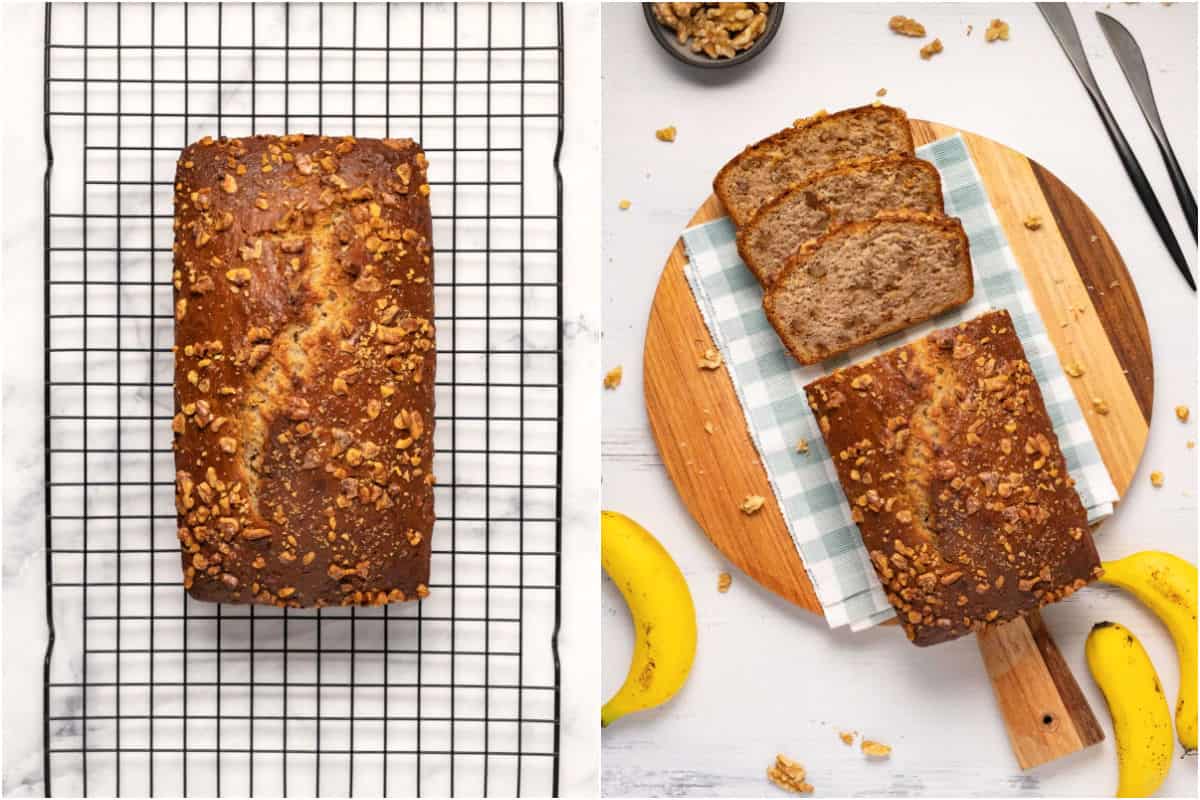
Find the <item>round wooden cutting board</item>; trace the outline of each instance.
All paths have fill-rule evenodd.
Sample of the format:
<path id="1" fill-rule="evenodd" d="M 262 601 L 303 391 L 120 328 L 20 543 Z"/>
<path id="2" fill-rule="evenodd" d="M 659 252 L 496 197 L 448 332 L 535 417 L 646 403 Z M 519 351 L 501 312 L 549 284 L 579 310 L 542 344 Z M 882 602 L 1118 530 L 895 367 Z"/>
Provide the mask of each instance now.
<path id="1" fill-rule="evenodd" d="M 1050 172 L 1022 154 L 983 137 L 961 131 L 1061 361 L 1083 364 L 1086 373 L 1070 382 L 1119 495 L 1123 495 L 1137 467 L 1146 442 L 1152 403 L 1153 379 L 1149 333 L 1138 296 L 1119 253 L 1104 228 L 1084 202 Z M 774 498 L 727 371 L 698 369 L 697 359 L 713 343 L 683 272 L 686 258 L 681 240 L 670 253 L 656 292 L 649 319 L 644 350 L 645 397 L 651 425 L 664 464 L 690 513 L 714 544 L 735 566 L 770 590 L 816 614 L 822 611 L 777 504 L 769 501 L 760 512 L 748 517 L 738 509 L 747 494 Z M 911 121 L 917 146 L 961 132 L 950 126 L 915 120 Z M 722 203 L 710 196 L 689 223 L 689 227 L 724 216 Z M 1039 230 L 1026 229 L 1022 221 L 1033 214 L 1043 220 Z M 1094 410 L 1093 399 L 1102 399 L 1110 411 L 1102 416 Z"/>

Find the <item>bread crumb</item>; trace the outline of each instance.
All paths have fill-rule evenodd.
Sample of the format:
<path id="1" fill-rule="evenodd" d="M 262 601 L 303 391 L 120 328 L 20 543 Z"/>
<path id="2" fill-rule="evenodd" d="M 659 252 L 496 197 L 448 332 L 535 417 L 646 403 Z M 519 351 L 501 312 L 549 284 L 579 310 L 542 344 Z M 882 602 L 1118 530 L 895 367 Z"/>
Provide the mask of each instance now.
<path id="1" fill-rule="evenodd" d="M 708 348 L 701 357 L 696 361 L 699 368 L 713 370 L 718 369 L 722 364 L 722 357 L 718 350 L 714 348 Z"/>
<path id="2" fill-rule="evenodd" d="M 1151 472 L 1150 477 L 1150 481 L 1153 487 L 1160 488 L 1164 485 L 1164 476 L 1162 472 L 1156 470 Z"/>
<path id="3" fill-rule="evenodd" d="M 1083 368 L 1078 362 L 1073 360 L 1064 366 L 1064 370 L 1071 378 L 1078 378 L 1083 376 L 1085 372 Z"/>
<path id="4" fill-rule="evenodd" d="M 1175 416 L 1182 422 L 1187 422 L 1190 415 L 1190 411 L 1188 405 L 1179 405 L 1175 407 Z"/>
<path id="5" fill-rule="evenodd" d="M 920 49 L 920 55 L 922 59 L 929 60 L 934 55 L 943 52 L 944 49 L 940 39 L 936 38 L 925 46 Z"/>
<path id="6" fill-rule="evenodd" d="M 718 579 L 718 591 L 721 593 L 727 593 L 732 583 L 732 576 L 727 572 L 720 572 Z"/>
<path id="7" fill-rule="evenodd" d="M 1105 401 L 1099 397 L 1093 397 L 1091 401 L 1094 411 L 1101 415 L 1107 415 L 1110 411 L 1110 410 Z"/>
<path id="8" fill-rule="evenodd" d="M 617 388 L 621 382 L 624 369 L 620 366 L 616 366 L 605 374 L 603 381 L 604 388 L 611 390 Z"/>
<path id="9" fill-rule="evenodd" d="M 1186 447 L 1189 449 L 1194 449 L 1196 443 L 1192 440 L 1188 440 L 1186 443 Z"/>
<path id="10" fill-rule="evenodd" d="M 774 764 L 767 769 L 767 775 L 770 780 L 781 788 L 794 793 L 807 794 L 814 792 L 814 787 L 805 781 L 806 772 L 803 766 L 782 754 L 778 754 Z"/>
<path id="11" fill-rule="evenodd" d="M 838 735 L 841 740 L 845 745 L 850 746 L 853 744 L 855 736 L 854 732 L 846 731 L 841 731 Z"/>
<path id="12" fill-rule="evenodd" d="M 796 446 L 796 452 L 803 454 L 807 454 L 809 451 L 809 444 L 807 440 L 808 439 L 800 438 Z"/>
<path id="13" fill-rule="evenodd" d="M 1036 215 L 1028 215 L 1023 221 L 1023 226 L 1030 230 L 1039 230 L 1042 226 L 1042 220 L 1040 216 Z"/>
<path id="14" fill-rule="evenodd" d="M 877 98 L 872 101 L 871 106 L 875 108 L 881 107 L 883 104 L 880 99 Z"/>
<path id="15" fill-rule="evenodd" d="M 966 28 L 966 36 L 970 36 L 973 31 L 973 25 L 969 24 L 968 24 Z"/>
<path id="16" fill-rule="evenodd" d="M 1111 289 L 1115 289 L 1119 287 L 1120 285 L 1119 281 L 1115 280 L 1108 284 L 1108 288 Z"/>
<path id="17" fill-rule="evenodd" d="M 621 210 L 628 210 L 631 206 L 631 201 L 627 199 L 623 199 L 619 201 L 618 206 Z"/>
<path id="18" fill-rule="evenodd" d="M 739 507 L 742 512 L 748 516 L 752 515 L 760 510 L 763 506 L 765 502 L 765 498 L 758 495 L 747 495 Z"/>
<path id="19" fill-rule="evenodd" d="M 868 756 L 873 757 L 885 758 L 890 755 L 892 748 L 879 742 L 864 739 L 861 744 L 861 751 Z"/>
<path id="20" fill-rule="evenodd" d="M 890 18 L 889 23 L 889 28 L 896 33 L 902 35 L 916 38 L 920 38 L 926 36 L 926 30 L 924 26 L 914 19 L 899 15 Z"/>
<path id="21" fill-rule="evenodd" d="M 664 142 L 673 142 L 676 140 L 677 130 L 674 126 L 668 126 L 664 128 L 656 130 L 655 134 L 657 139 Z"/>
<path id="22" fill-rule="evenodd" d="M 1008 23 L 998 19 L 992 19 L 988 27 L 985 32 L 985 40 L 990 43 L 998 40 L 1007 41 L 1009 40 L 1010 27 Z"/>
<path id="23" fill-rule="evenodd" d="M 704 425 L 704 429 L 707 433 L 711 435 L 714 431 L 715 427 L 711 421 L 705 421 Z"/>
<path id="24" fill-rule="evenodd" d="M 887 88 L 881 88 L 876 91 L 876 97 L 883 97 L 887 95 Z"/>

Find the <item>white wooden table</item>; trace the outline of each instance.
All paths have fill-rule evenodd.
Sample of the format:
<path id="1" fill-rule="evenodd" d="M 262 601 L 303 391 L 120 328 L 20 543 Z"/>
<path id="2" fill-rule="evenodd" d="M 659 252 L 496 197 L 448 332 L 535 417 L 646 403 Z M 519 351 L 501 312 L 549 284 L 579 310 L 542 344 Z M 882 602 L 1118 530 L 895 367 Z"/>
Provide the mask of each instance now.
<path id="1" fill-rule="evenodd" d="M 729 567 L 688 516 L 658 459 L 642 402 L 641 357 L 647 315 L 662 263 L 722 163 L 745 144 L 814 111 L 869 103 L 879 88 L 910 114 L 976 131 L 1022 151 L 1053 171 L 1091 205 L 1119 246 L 1141 295 L 1153 339 L 1156 381 L 1153 421 L 1143 465 L 1123 505 L 1097 539 L 1103 558 L 1156 547 L 1196 560 L 1195 450 L 1185 449 L 1197 430 L 1174 419 L 1175 404 L 1196 405 L 1196 299 L 1176 273 L 1071 67 L 1034 5 L 791 5 L 772 48 L 742 69 L 712 75 L 675 63 L 651 40 L 638 5 L 606 5 L 603 18 L 604 162 L 604 367 L 624 365 L 624 384 L 604 395 L 603 504 L 635 517 L 663 540 L 689 578 L 699 615 L 700 639 L 695 669 L 683 693 L 664 708 L 620 721 L 603 733 L 602 790 L 609 795 L 775 795 L 763 772 L 778 751 L 800 760 L 821 795 L 1109 795 L 1116 786 L 1116 758 L 1107 709 L 1083 662 L 1083 641 L 1093 622 L 1111 618 L 1129 625 L 1145 643 L 1172 698 L 1178 683 L 1173 644 L 1157 620 L 1128 597 L 1106 588 L 1092 588 L 1046 611 L 1044 617 L 1109 735 L 1104 744 L 1023 775 L 1015 764 L 974 642 L 968 639 L 925 650 L 912 648 L 896 628 L 830 632 L 824 622 L 781 601 Z M 1196 7 L 1154 4 L 1107 9 L 1130 28 L 1146 54 L 1164 121 L 1191 183 L 1196 188 Z M 1154 143 L 1092 13 L 1103 5 L 1073 8 L 1094 71 L 1185 248 L 1191 241 Z M 606 580 L 603 590 L 603 685 L 606 695 L 622 682 L 633 642 L 618 590 Z M 897 12 L 915 17 L 944 42 L 945 51 L 927 63 L 916 55 L 921 42 L 889 33 L 886 19 Z M 891 759 L 871 763 L 836 737 L 839 730 L 857 730 L 895 747 Z M 1176 762 L 1161 796 L 1196 796 L 1195 757 Z M 1011 23 L 1011 41 L 985 45 L 983 31 L 994 16 Z M 653 131 L 671 123 L 679 129 L 675 144 L 657 142 Z M 717 575 L 728 568 L 735 576 L 729 594 L 717 594 Z M 1165 472 L 1167 485 L 1155 491 L 1147 478 L 1152 468 Z M 617 210 L 620 198 L 633 201 L 629 211 Z"/>

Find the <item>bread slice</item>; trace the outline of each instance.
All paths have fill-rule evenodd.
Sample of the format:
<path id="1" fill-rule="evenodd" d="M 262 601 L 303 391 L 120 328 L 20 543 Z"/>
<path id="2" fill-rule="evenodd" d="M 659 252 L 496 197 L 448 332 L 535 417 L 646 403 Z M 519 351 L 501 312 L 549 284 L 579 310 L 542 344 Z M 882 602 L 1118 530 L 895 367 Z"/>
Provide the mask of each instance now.
<path id="1" fill-rule="evenodd" d="M 915 151 L 906 113 L 899 109 L 882 105 L 860 107 L 798 120 L 795 125 L 748 147 L 724 166 L 714 179 L 714 190 L 737 227 L 745 225 L 758 208 L 793 185 L 848 160 L 897 154 L 913 155 Z"/>
<path id="2" fill-rule="evenodd" d="M 845 223 L 802 246 L 790 259 L 763 298 L 766 315 L 791 353 L 803 364 L 813 364 L 922 321 L 969 300 L 974 292 L 968 241 L 959 219 L 891 210 L 868 220 Z"/>
<path id="3" fill-rule="evenodd" d="M 923 213 L 943 214 L 943 202 L 940 177 L 935 167 L 927 161 L 906 156 L 890 156 L 880 159 L 857 160 L 818 174 L 786 191 L 761 207 L 737 233 L 738 251 L 742 259 L 765 287 L 770 285 L 787 260 L 801 245 L 843 222 L 869 219 L 884 210 L 910 210 Z"/>

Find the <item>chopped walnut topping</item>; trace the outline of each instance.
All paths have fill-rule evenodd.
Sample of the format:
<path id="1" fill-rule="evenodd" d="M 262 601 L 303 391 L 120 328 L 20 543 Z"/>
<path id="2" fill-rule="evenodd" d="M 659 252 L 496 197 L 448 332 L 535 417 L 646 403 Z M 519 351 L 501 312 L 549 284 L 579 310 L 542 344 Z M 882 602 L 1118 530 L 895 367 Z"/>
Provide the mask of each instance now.
<path id="1" fill-rule="evenodd" d="M 861 751 L 869 757 L 887 758 L 893 749 L 889 746 L 876 741 L 864 739 L 861 744 Z"/>
<path id="2" fill-rule="evenodd" d="M 944 48 L 940 39 L 936 38 L 920 49 L 919 53 L 921 58 L 925 60 L 931 59 L 933 55 L 943 52 Z"/>
<path id="3" fill-rule="evenodd" d="M 714 370 L 719 368 L 723 362 L 720 352 L 715 348 L 708 348 L 697 360 L 697 366 L 702 369 Z"/>
<path id="4" fill-rule="evenodd" d="M 747 495 L 739 507 L 742 512 L 748 516 L 758 512 L 763 506 L 765 502 L 765 498 L 758 495 Z"/>
<path id="5" fill-rule="evenodd" d="M 228 454 L 233 454 L 237 452 L 237 440 L 231 437 L 220 437 L 219 441 L 219 445 L 222 451 Z"/>
<path id="6" fill-rule="evenodd" d="M 814 792 L 814 787 L 806 781 L 806 771 L 801 764 L 779 753 L 774 764 L 767 769 L 767 775 L 770 780 L 781 788 L 794 793 L 807 794 Z"/>
<path id="7" fill-rule="evenodd" d="M 759 39 L 766 28 L 769 3 L 653 3 L 651 9 L 658 22 L 675 31 L 677 41 L 697 53 L 703 52 L 710 58 L 731 58 L 740 51 L 748 49 Z"/>
<path id="8" fill-rule="evenodd" d="M 1009 40 L 1010 27 L 1008 23 L 998 19 L 992 19 L 985 31 L 985 41 L 990 43 L 999 40 L 1005 41 Z"/>
<path id="9" fill-rule="evenodd" d="M 899 15 L 890 18 L 888 25 L 891 30 L 896 33 L 902 35 L 915 38 L 923 38 L 926 34 L 926 30 L 924 26 L 914 19 Z"/>
<path id="10" fill-rule="evenodd" d="M 623 371 L 622 366 L 616 366 L 607 372 L 603 379 L 603 385 L 605 389 L 611 390 L 617 388 L 620 384 L 622 379 Z"/>
<path id="11" fill-rule="evenodd" d="M 224 192 L 231 194 L 236 193 L 238 186 L 235 177 L 231 174 L 226 173 L 223 178 L 221 186 Z"/>
<path id="12" fill-rule="evenodd" d="M 731 575 L 727 572 L 721 572 L 718 577 L 718 591 L 721 593 L 726 593 L 730 588 L 732 581 Z"/>

